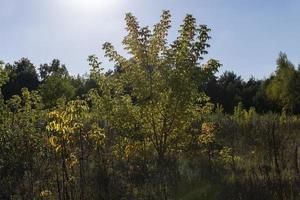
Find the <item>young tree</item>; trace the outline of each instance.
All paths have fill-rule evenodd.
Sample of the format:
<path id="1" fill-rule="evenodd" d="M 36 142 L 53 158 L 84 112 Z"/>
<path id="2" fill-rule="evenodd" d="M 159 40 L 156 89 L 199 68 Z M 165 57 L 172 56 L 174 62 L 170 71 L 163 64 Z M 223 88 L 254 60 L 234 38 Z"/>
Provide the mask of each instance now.
<path id="1" fill-rule="evenodd" d="M 83 100 L 76 100 L 70 101 L 65 105 L 64 102 L 56 109 L 48 113 L 48 122 L 46 127 L 50 134 L 49 141 L 55 153 L 55 157 L 62 162 L 58 163 L 59 166 L 61 175 L 59 176 L 57 171 L 57 182 L 62 184 L 57 188 L 59 199 L 86 199 L 85 192 L 86 185 L 85 180 L 85 160 L 87 160 L 87 150 L 84 148 L 88 145 L 85 143 L 91 143 L 96 147 L 101 144 L 105 136 L 100 128 L 95 124 L 88 120 L 90 116 L 87 102 Z M 81 192 L 76 193 L 77 177 L 79 178 L 79 191 Z M 78 165 L 79 169 L 76 168 Z"/>
<path id="2" fill-rule="evenodd" d="M 152 33 L 148 27 L 140 27 L 135 17 L 130 13 L 126 14 L 126 22 L 128 34 L 123 41 L 124 48 L 131 56 L 128 60 L 116 52 L 111 43 L 105 43 L 103 47 L 106 56 L 118 66 L 118 72 L 108 77 L 103 75 L 98 76 L 98 80 L 101 90 L 99 97 L 101 99 L 102 107 L 108 109 L 106 113 L 108 124 L 122 135 L 124 139 L 139 141 L 151 144 L 148 150 L 154 150 L 156 159 L 156 165 L 159 172 L 159 178 L 161 184 L 165 184 L 167 166 L 172 157 L 178 156 L 180 152 L 185 150 L 191 139 L 191 128 L 200 115 L 210 111 L 207 97 L 203 93 L 198 91 L 200 83 L 205 81 L 207 77 L 217 71 L 220 64 L 215 60 L 209 60 L 205 65 L 200 65 L 199 61 L 203 59 L 202 56 L 206 54 L 209 46 L 207 42 L 210 38 L 209 33 L 210 29 L 206 25 L 197 26 L 195 18 L 191 15 L 186 16 L 179 30 L 179 35 L 175 41 L 169 45 L 167 42 L 168 31 L 171 25 L 170 16 L 169 11 L 163 11 L 160 22 L 155 25 Z M 166 199 L 166 188 L 162 186 L 162 199 Z"/>

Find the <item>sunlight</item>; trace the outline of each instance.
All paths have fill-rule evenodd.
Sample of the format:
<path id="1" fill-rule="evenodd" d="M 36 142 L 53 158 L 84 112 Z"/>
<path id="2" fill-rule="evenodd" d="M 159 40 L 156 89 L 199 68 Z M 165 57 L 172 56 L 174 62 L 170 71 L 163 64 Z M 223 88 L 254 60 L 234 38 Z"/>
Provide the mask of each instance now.
<path id="1" fill-rule="evenodd" d="M 71 8 L 79 12 L 88 13 L 90 13 L 102 11 L 109 10 L 111 11 L 117 4 L 117 0 L 66 0 L 66 1 Z"/>

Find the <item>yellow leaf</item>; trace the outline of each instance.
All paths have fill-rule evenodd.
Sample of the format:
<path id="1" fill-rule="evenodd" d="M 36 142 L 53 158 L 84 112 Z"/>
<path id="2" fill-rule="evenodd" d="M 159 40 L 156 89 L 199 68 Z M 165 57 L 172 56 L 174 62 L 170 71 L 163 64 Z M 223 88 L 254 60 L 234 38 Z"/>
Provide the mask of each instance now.
<path id="1" fill-rule="evenodd" d="M 56 153 L 57 152 L 61 149 L 61 145 L 58 145 L 55 149 Z"/>
<path id="2" fill-rule="evenodd" d="M 55 136 L 51 136 L 49 139 L 49 143 L 54 147 L 58 146 L 57 145 L 57 141 L 59 139 Z"/>

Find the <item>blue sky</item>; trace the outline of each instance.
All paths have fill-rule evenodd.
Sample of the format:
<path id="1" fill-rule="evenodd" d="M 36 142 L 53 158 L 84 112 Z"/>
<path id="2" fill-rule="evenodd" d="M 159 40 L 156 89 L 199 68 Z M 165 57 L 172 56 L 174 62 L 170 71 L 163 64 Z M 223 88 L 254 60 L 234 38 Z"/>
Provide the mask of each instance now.
<path id="1" fill-rule="evenodd" d="M 246 79 L 252 75 L 257 78 L 265 78 L 277 68 L 275 61 L 280 51 L 286 52 L 290 60 L 296 64 L 300 63 L 300 16 L 299 12 L 300 6 L 300 1 L 293 0 L 170 0 L 0 0 L 0 59 L 6 62 L 12 62 L 26 56 L 37 66 L 42 63 L 49 63 L 53 58 L 57 58 L 66 64 L 71 74 L 81 74 L 90 71 L 86 60 L 88 55 L 95 54 L 99 56 L 105 68 L 112 67 L 103 56 L 101 47 L 104 42 L 109 41 L 113 43 L 118 50 L 122 51 L 121 42 L 126 33 L 125 28 L 124 17 L 126 12 L 132 12 L 138 19 L 142 26 L 150 25 L 150 27 L 158 21 L 162 10 L 167 9 L 171 11 L 172 17 L 172 27 L 170 31 L 170 41 L 176 37 L 177 30 L 185 14 L 193 14 L 197 19 L 197 24 L 207 24 L 212 30 L 211 48 L 206 58 L 217 58 L 223 65 L 220 71 L 232 70 Z"/>

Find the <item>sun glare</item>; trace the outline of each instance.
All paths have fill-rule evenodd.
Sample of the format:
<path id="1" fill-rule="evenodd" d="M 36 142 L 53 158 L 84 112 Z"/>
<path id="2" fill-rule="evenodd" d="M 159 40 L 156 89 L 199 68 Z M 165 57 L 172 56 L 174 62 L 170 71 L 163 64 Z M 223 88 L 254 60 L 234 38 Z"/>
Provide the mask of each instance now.
<path id="1" fill-rule="evenodd" d="M 103 11 L 110 10 L 114 8 L 117 4 L 117 0 L 67 0 L 68 3 L 70 7 L 71 7 L 77 11 L 84 12 L 88 12 Z"/>

